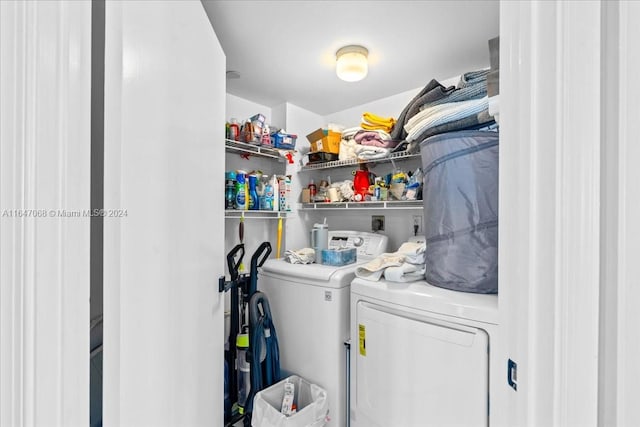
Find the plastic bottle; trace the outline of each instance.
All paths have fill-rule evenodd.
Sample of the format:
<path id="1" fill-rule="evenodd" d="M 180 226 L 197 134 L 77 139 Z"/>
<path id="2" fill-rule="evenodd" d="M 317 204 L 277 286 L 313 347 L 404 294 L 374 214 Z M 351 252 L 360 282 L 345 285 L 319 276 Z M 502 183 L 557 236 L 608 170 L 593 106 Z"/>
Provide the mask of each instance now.
<path id="1" fill-rule="evenodd" d="M 250 389 L 250 365 L 247 359 L 247 355 L 249 350 L 249 337 L 247 333 L 242 333 L 237 335 L 236 341 L 237 355 L 237 368 L 238 398 L 238 405 L 240 408 L 240 413 L 244 413 L 244 408 Z"/>
<path id="2" fill-rule="evenodd" d="M 273 193 L 272 211 L 278 211 L 279 209 L 279 185 L 277 176 L 274 174 L 271 181 L 271 182 Z"/>
<path id="3" fill-rule="evenodd" d="M 238 141 L 240 136 L 240 127 L 238 123 L 236 118 L 231 118 L 231 121 L 229 125 L 229 139 L 231 140 Z"/>
<path id="4" fill-rule="evenodd" d="M 265 124 L 262 129 L 261 140 L 261 144 L 267 146 L 272 146 L 269 126 Z"/>
<path id="5" fill-rule="evenodd" d="M 259 210 L 259 200 L 256 187 L 257 183 L 257 175 L 249 175 L 249 195 L 248 210 Z"/>
<path id="6" fill-rule="evenodd" d="M 264 194 L 264 205 L 263 209 L 266 210 L 273 210 L 274 200 L 274 193 L 273 186 L 271 181 L 270 181 L 265 185 Z"/>
<path id="7" fill-rule="evenodd" d="M 246 172 L 242 171 L 236 171 L 236 192 L 235 205 L 236 209 L 241 210 L 246 210 L 246 195 L 245 186 L 246 176 Z"/>
<path id="8" fill-rule="evenodd" d="M 309 184 L 308 187 L 310 193 L 311 201 L 313 202 L 317 191 L 316 188 L 316 186 L 313 179 L 311 179 Z"/>
<path id="9" fill-rule="evenodd" d="M 228 210 L 234 209 L 235 201 L 235 187 L 236 185 L 234 180 L 227 179 L 226 181 L 225 190 L 225 209 Z"/>
<path id="10" fill-rule="evenodd" d="M 247 120 L 242 129 L 242 138 L 239 138 L 244 142 L 249 143 L 253 142 L 254 138 L 254 135 L 253 126 L 250 120 L 247 119 Z"/>
<path id="11" fill-rule="evenodd" d="M 279 204 L 279 211 L 291 211 L 290 201 L 292 196 L 290 195 L 291 189 L 291 180 L 290 176 L 286 176 L 280 180 L 279 185 L 279 193 L 280 197 Z"/>

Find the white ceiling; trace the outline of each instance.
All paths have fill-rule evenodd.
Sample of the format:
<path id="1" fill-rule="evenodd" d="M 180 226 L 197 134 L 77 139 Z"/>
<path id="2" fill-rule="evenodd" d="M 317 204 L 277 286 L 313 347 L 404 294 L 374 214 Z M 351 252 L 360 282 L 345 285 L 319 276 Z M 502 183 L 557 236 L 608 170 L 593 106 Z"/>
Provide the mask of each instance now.
<path id="1" fill-rule="evenodd" d="M 227 80 L 227 93 L 271 107 L 281 104 L 286 101 L 319 114 L 325 115 L 426 85 L 432 79 L 446 79 L 471 70 L 489 66 L 488 40 L 499 35 L 499 0 L 489 1 L 236 1 L 201 0 L 227 57 L 227 70 L 239 71 L 241 78 Z M 360 82 L 349 83 L 339 80 L 335 73 L 335 51 L 347 44 L 361 44 L 370 50 L 369 76 Z"/>

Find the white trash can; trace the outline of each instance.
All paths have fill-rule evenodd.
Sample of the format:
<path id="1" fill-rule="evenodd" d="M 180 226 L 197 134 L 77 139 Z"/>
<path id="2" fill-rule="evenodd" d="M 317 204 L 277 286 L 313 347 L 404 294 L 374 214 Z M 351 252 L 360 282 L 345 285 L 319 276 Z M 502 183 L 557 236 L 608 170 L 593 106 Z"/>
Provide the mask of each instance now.
<path id="1" fill-rule="evenodd" d="M 298 376 L 293 375 L 257 393 L 254 397 L 252 419 L 252 427 L 318 427 L 325 426 L 328 421 L 329 405 L 326 391 L 317 385 L 313 384 Z M 284 385 L 287 380 L 295 385 L 295 400 L 297 411 L 293 415 L 287 416 L 281 413 L 282 402 L 284 397 Z"/>

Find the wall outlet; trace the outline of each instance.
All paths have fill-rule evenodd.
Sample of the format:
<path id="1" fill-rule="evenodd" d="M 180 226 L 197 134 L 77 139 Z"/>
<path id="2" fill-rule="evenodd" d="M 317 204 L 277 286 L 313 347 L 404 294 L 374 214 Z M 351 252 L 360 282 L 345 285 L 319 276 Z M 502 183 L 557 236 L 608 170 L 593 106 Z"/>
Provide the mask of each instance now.
<path id="1" fill-rule="evenodd" d="M 372 215 L 372 219 L 371 224 L 372 231 L 384 231 L 385 227 L 385 217 L 381 215 Z"/>
<path id="2" fill-rule="evenodd" d="M 423 224 L 422 215 L 413 215 L 413 227 L 414 235 L 416 235 L 422 233 L 423 229 Z"/>

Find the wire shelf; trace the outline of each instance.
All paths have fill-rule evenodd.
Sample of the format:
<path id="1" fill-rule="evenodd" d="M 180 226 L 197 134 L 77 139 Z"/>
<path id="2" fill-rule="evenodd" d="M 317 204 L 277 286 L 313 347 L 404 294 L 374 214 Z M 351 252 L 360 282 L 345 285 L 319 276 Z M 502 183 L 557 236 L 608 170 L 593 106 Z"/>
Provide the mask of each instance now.
<path id="1" fill-rule="evenodd" d="M 291 215 L 291 212 L 285 211 L 279 211 L 257 210 L 225 210 L 225 218 L 241 218 L 243 215 L 245 219 L 274 219 L 285 218 L 285 219 Z"/>
<path id="2" fill-rule="evenodd" d="M 380 201 L 358 202 L 327 202 L 305 203 L 300 204 L 299 209 L 302 210 L 335 210 L 352 209 L 356 210 L 379 209 L 423 209 L 423 200 L 408 200 L 406 201 Z"/>
<path id="3" fill-rule="evenodd" d="M 237 141 L 225 139 L 225 147 L 226 151 L 231 152 L 235 152 L 238 154 L 246 154 L 258 156 L 268 158 L 276 159 L 280 161 L 285 161 L 284 157 L 280 153 L 280 151 L 290 151 L 288 150 L 280 150 L 259 145 L 256 145 Z"/>
<path id="4" fill-rule="evenodd" d="M 343 160 L 332 161 L 328 162 L 307 164 L 301 167 L 301 171 L 316 170 L 332 168 L 345 167 L 355 165 L 371 163 L 386 163 L 398 160 L 408 159 L 420 157 L 420 153 L 414 153 L 399 152 L 393 153 L 387 157 L 379 159 L 373 159 L 363 160 L 359 159 Z"/>

